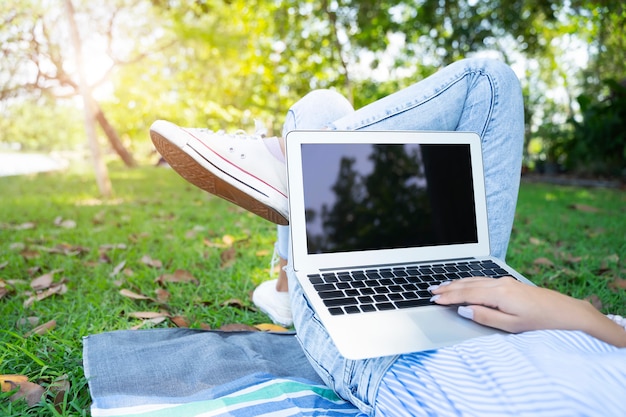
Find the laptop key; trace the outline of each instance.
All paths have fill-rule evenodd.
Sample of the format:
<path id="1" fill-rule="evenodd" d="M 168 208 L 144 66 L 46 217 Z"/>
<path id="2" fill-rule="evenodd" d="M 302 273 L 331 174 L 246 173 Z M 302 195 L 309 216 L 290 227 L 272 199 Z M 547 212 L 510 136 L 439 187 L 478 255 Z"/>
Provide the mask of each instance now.
<path id="1" fill-rule="evenodd" d="M 324 304 L 328 307 L 335 307 L 353 305 L 359 304 L 356 298 L 350 297 L 343 297 L 345 298 L 324 299 Z"/>
<path id="2" fill-rule="evenodd" d="M 345 308 L 344 306 L 344 311 L 348 314 L 352 314 L 359 313 L 362 311 L 356 306 L 346 306 Z"/>
<path id="3" fill-rule="evenodd" d="M 331 283 L 332 284 L 318 284 L 314 285 L 315 290 L 318 292 L 332 291 L 336 290 L 336 289 L 335 285 Z"/>
<path id="4" fill-rule="evenodd" d="M 409 299 L 411 300 L 405 300 L 393 302 L 397 308 L 404 308 L 417 307 L 431 305 L 432 303 L 427 299 Z"/>
<path id="5" fill-rule="evenodd" d="M 333 291 L 324 291 L 318 292 L 318 295 L 323 299 L 330 299 L 344 297 L 344 295 L 343 291 L 335 290 Z"/>
<path id="6" fill-rule="evenodd" d="M 345 313 L 341 307 L 332 307 L 334 308 L 329 308 L 328 310 L 331 315 L 341 315 Z"/>
<path id="7" fill-rule="evenodd" d="M 376 309 L 374 305 L 372 304 L 361 304 L 360 307 L 362 312 L 369 312 L 376 311 Z"/>
<path id="8" fill-rule="evenodd" d="M 381 311 L 386 310 L 392 310 L 396 308 L 393 303 L 389 302 L 385 302 L 385 303 L 376 304 L 376 308 Z"/>

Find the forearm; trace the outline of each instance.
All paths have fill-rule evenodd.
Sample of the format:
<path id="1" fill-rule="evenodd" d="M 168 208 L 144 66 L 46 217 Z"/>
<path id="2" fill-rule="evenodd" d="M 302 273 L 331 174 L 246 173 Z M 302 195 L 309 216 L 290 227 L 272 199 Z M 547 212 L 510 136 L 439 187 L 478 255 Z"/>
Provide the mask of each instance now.
<path id="1" fill-rule="evenodd" d="M 618 347 L 626 347 L 626 329 L 598 311 L 588 303 L 590 309 L 593 310 L 581 324 L 581 330 L 598 339 Z"/>

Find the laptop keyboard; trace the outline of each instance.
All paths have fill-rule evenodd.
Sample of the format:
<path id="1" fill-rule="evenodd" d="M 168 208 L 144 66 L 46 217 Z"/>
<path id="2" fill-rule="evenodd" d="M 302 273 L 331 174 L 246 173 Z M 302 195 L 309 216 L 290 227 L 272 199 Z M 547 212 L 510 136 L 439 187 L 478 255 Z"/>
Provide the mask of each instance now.
<path id="1" fill-rule="evenodd" d="M 321 273 L 308 275 L 309 280 L 332 315 L 349 314 L 406 308 L 431 305 L 430 299 L 432 295 L 427 289 L 432 285 L 436 285 L 446 281 L 475 276 L 486 276 L 496 278 L 511 274 L 492 261 L 481 261 L 475 260 L 433 264 L 428 265 L 424 264 L 389 268 L 371 269 Z"/>

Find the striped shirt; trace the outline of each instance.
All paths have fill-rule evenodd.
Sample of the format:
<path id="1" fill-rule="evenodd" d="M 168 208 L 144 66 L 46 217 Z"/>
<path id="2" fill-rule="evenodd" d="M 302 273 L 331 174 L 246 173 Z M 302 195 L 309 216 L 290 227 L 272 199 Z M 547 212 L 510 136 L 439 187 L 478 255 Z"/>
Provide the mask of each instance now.
<path id="1" fill-rule="evenodd" d="M 472 340 L 458 345 L 433 351 L 402 355 L 389 369 L 381 381 L 376 402 L 376 416 L 408 416 L 551 416 L 626 416 L 626 351 L 604 343 L 581 332 L 563 331 L 537 331 L 514 335 L 495 335 Z"/>

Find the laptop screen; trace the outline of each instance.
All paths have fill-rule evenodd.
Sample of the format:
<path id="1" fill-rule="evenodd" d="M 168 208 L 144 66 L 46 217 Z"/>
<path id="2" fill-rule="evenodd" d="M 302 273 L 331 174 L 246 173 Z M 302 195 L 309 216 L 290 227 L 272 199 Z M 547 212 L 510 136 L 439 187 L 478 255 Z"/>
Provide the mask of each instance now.
<path id="1" fill-rule="evenodd" d="M 478 242 L 474 194 L 469 144 L 386 144 L 336 143 L 306 144 L 302 145 L 302 164 L 307 242 L 308 254 L 433 246 Z"/>

